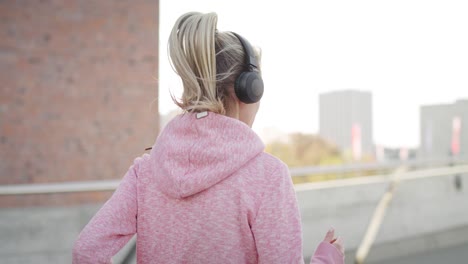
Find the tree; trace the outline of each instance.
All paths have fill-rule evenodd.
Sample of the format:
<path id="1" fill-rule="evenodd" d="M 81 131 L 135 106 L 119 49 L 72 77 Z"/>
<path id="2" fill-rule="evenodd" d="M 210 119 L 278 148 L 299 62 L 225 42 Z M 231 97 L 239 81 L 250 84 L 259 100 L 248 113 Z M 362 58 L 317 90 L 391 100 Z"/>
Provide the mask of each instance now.
<path id="1" fill-rule="evenodd" d="M 331 165 L 343 163 L 343 160 L 337 147 L 331 144 L 319 136 L 318 135 L 298 133 L 290 134 L 287 141 L 276 141 L 272 142 L 266 146 L 266 152 L 267 152 L 277 157 L 287 164 L 290 167 L 317 166 L 322 165 Z M 309 175 L 311 176 L 300 177 L 296 177 L 293 179 L 295 183 L 314 181 L 321 180 L 325 178 L 336 178 L 336 175 Z"/>

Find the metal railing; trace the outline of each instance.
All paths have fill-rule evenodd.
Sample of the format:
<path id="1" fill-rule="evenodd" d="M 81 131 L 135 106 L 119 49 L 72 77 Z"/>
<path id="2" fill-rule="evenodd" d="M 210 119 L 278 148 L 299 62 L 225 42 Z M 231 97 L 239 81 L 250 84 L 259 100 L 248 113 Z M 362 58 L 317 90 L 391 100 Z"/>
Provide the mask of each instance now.
<path id="1" fill-rule="evenodd" d="M 402 166 L 409 168 L 415 168 L 453 165 L 468 164 L 468 159 L 459 159 L 439 159 L 415 160 L 403 162 L 399 161 L 378 163 L 362 163 L 327 166 L 313 166 L 290 168 L 290 173 L 292 177 L 300 177 L 313 175 L 330 174 L 343 174 L 356 172 L 375 171 L 388 171 L 394 170 Z M 40 194 L 66 193 L 81 192 L 106 191 L 114 191 L 120 183 L 120 179 L 116 180 L 85 181 L 79 182 L 47 183 L 26 184 L 4 185 L 0 185 L 0 195 L 17 195 Z"/>
<path id="2" fill-rule="evenodd" d="M 446 158 L 444 159 L 423 159 L 403 161 L 389 161 L 374 163 L 356 163 L 327 166 L 312 166 L 296 167 L 290 168 L 291 176 L 296 177 L 325 174 L 342 174 L 355 172 L 376 171 L 391 171 L 399 168 L 403 166 L 412 169 L 428 167 L 440 167 L 454 165 L 468 164 L 468 158 Z"/>
<path id="3" fill-rule="evenodd" d="M 6 185 L 0 185 L 0 195 L 16 195 L 39 194 L 69 193 L 78 192 L 103 191 L 114 191 L 118 186 L 121 180 L 103 180 L 99 181 L 74 182 L 54 183 L 44 183 L 28 184 Z"/>

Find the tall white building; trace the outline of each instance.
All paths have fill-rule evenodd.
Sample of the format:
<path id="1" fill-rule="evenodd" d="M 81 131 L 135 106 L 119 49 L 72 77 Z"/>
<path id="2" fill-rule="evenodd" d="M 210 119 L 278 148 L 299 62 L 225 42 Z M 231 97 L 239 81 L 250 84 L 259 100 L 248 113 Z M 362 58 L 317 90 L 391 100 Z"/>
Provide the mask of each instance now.
<path id="1" fill-rule="evenodd" d="M 442 104 L 421 106 L 420 113 L 420 154 L 422 158 L 444 158 L 452 156 L 468 156 L 468 99 L 456 101 L 454 104 Z"/>
<path id="2" fill-rule="evenodd" d="M 321 136 L 338 146 L 342 151 L 351 152 L 353 157 L 359 160 L 363 154 L 374 154 L 373 140 L 372 119 L 372 95 L 370 92 L 354 90 L 344 90 L 342 91 L 337 91 L 321 94 L 319 97 L 319 123 L 319 132 Z"/>

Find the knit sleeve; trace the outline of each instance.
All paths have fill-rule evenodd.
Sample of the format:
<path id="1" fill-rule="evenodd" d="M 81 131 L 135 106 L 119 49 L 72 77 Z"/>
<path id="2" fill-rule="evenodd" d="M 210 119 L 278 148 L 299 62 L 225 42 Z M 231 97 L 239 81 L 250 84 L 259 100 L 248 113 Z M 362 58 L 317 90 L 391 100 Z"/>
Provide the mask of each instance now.
<path id="1" fill-rule="evenodd" d="M 133 236 L 136 232 L 137 204 L 137 180 L 138 162 L 137 158 L 123 178 L 118 187 L 111 197 L 94 216 L 81 232 L 78 237 L 74 245 L 72 255 L 72 264 L 97 263 L 112 263 L 111 259 Z"/>
<path id="2" fill-rule="evenodd" d="M 327 242 L 321 242 L 318 246 L 314 254 L 311 259 L 310 264 L 344 264 L 344 256 L 336 247 L 331 244 Z"/>
<path id="3" fill-rule="evenodd" d="M 298 207 L 297 200 L 290 175 L 286 165 L 282 165 L 265 183 L 265 187 L 255 220 L 253 222 L 251 228 L 255 241 L 257 249 L 259 263 L 303 263 L 302 248 L 302 236 L 300 215 Z"/>

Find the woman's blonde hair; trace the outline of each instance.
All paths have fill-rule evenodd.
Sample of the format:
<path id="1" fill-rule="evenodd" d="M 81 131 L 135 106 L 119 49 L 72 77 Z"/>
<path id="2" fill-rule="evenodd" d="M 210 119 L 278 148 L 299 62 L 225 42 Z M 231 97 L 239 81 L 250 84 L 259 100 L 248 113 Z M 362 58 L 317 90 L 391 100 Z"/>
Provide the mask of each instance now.
<path id="1" fill-rule="evenodd" d="M 195 112 L 210 111 L 221 114 L 225 114 L 229 103 L 230 97 L 235 96 L 232 88 L 235 80 L 239 76 L 242 71 L 246 70 L 244 50 L 239 40 L 230 32 L 217 32 L 217 13 L 211 13 L 204 14 L 196 12 L 191 12 L 183 15 L 177 20 L 171 32 L 168 45 L 171 62 L 176 73 L 181 77 L 184 89 L 180 101 L 172 97 L 174 102 L 185 111 L 190 112 Z M 260 54 L 257 52 L 258 61 L 260 61 Z"/>

